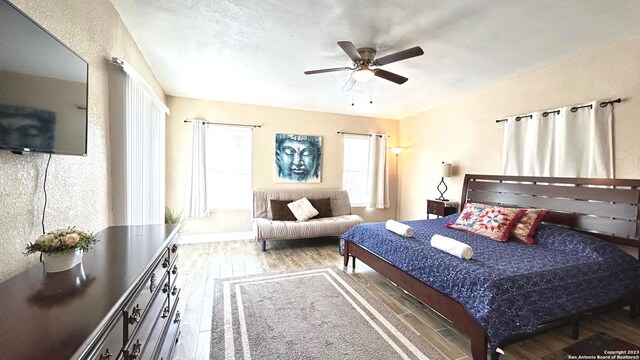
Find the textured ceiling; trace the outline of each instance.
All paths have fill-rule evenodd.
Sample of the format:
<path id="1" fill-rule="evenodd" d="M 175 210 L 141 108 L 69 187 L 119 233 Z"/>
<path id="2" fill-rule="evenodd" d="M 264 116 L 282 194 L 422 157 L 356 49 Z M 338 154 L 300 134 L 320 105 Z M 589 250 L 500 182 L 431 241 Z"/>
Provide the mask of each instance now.
<path id="1" fill-rule="evenodd" d="M 448 97 L 463 92 L 480 89 L 523 72 L 629 36 L 640 34 L 640 0 L 603 1 L 599 0 L 490 0 L 441 1 L 429 0 L 368 0 L 364 1 L 312 0 L 111 0 L 114 4 L 167 94 L 179 96 L 319 111 L 400 119 L 428 108 Z M 351 66 L 351 61 L 335 42 L 350 40 L 358 47 L 375 47 L 378 51 L 378 57 L 418 45 L 424 49 L 425 55 L 382 67 L 409 78 L 405 84 L 397 85 L 379 78 L 356 85 L 354 93 L 342 94 L 340 90 L 349 76 L 349 72 L 303 75 L 305 70 L 333 67 Z"/>

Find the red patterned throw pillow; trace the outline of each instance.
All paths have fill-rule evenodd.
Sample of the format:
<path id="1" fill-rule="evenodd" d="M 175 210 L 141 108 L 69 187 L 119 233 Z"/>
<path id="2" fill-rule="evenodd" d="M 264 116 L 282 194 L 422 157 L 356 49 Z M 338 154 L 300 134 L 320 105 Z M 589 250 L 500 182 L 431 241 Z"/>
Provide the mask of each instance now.
<path id="1" fill-rule="evenodd" d="M 535 232 L 537 227 L 544 217 L 548 212 L 547 210 L 535 209 L 527 209 L 526 213 L 520 218 L 518 222 L 514 227 L 511 235 L 518 240 L 527 244 L 534 244 L 534 238 Z"/>
<path id="2" fill-rule="evenodd" d="M 521 217 L 527 212 L 523 209 L 509 208 L 473 203 L 467 203 L 464 208 L 461 214 L 455 222 L 447 224 L 448 228 L 461 230 L 502 242 L 506 242 L 513 228 Z"/>

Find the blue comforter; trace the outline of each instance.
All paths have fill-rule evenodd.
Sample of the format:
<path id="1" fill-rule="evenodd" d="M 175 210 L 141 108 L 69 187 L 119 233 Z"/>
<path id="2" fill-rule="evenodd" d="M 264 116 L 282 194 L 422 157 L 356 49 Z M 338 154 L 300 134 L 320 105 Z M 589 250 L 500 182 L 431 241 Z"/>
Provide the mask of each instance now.
<path id="1" fill-rule="evenodd" d="M 404 238 L 385 229 L 384 223 L 361 224 L 348 231 L 340 237 L 356 243 L 434 288 L 448 295 L 465 306 L 486 330 L 489 343 L 493 348 L 503 346 L 511 335 L 533 331 L 541 324 L 610 303 L 631 292 L 640 290 L 640 262 L 613 245 L 589 235 L 550 225 L 540 225 L 535 236 L 536 245 L 528 245 L 515 241 L 502 243 L 475 235 L 446 228 L 444 224 L 456 220 L 458 213 L 441 219 L 410 221 L 403 222 L 414 228 L 415 238 Z M 434 233 L 454 238 L 471 246 L 475 252 L 471 260 L 463 260 L 431 247 L 429 241 Z"/>

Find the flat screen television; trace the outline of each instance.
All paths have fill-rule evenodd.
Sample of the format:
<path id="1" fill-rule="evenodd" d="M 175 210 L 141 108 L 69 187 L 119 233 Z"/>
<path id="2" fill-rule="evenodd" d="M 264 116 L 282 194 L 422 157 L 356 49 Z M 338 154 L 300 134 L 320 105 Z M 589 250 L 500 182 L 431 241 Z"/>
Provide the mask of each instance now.
<path id="1" fill-rule="evenodd" d="M 6 0 L 0 0 L 0 149 L 6 149 L 15 152 L 37 152 L 72 155 L 87 155 L 87 131 L 88 63 L 43 28 Z"/>

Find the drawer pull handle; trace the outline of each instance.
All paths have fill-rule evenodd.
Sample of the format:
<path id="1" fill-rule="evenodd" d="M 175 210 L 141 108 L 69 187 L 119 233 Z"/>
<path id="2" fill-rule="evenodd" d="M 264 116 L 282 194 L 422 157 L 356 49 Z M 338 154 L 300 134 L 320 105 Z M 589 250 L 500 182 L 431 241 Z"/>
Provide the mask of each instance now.
<path id="1" fill-rule="evenodd" d="M 170 286 L 168 282 L 166 283 L 165 283 L 162 289 L 162 292 L 166 294 L 169 292 Z"/>
<path id="2" fill-rule="evenodd" d="M 173 319 L 174 324 L 179 324 L 181 320 L 181 316 L 179 311 L 177 311 L 175 315 L 174 320 Z"/>
<path id="3" fill-rule="evenodd" d="M 170 311 L 168 306 L 165 306 L 165 308 L 163 310 L 161 317 L 163 319 L 167 318 L 169 315 L 169 313 Z"/>
<path id="4" fill-rule="evenodd" d="M 170 262 L 168 257 L 166 258 L 165 258 L 162 264 L 162 267 L 165 268 L 165 269 L 169 267 Z"/>
<path id="5" fill-rule="evenodd" d="M 100 355 L 99 360 L 111 360 L 111 359 L 113 355 L 109 350 L 110 349 L 106 349 L 105 353 Z"/>
<path id="6" fill-rule="evenodd" d="M 149 290 L 153 293 L 157 286 L 156 280 L 156 276 L 154 272 L 151 276 Z"/>
<path id="7" fill-rule="evenodd" d="M 174 265 L 173 269 L 172 270 L 172 274 L 176 275 L 178 271 L 178 269 L 177 265 Z"/>
<path id="8" fill-rule="evenodd" d="M 171 248 L 171 252 L 174 253 L 176 253 L 178 248 L 177 244 L 173 244 Z"/>
<path id="9" fill-rule="evenodd" d="M 140 339 L 137 339 L 135 344 L 132 346 L 132 350 L 130 354 L 129 355 L 129 360 L 136 360 L 140 354 L 141 350 L 141 344 L 139 340 Z"/>
<path id="10" fill-rule="evenodd" d="M 136 306 L 132 309 L 131 314 L 129 317 L 129 324 L 133 325 L 139 322 L 141 318 L 141 309 L 137 303 Z"/>
<path id="11" fill-rule="evenodd" d="M 178 291 L 178 290 L 177 286 L 174 286 L 171 293 L 172 296 L 176 296 Z"/>

